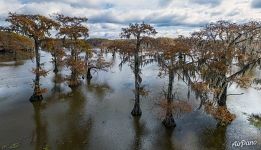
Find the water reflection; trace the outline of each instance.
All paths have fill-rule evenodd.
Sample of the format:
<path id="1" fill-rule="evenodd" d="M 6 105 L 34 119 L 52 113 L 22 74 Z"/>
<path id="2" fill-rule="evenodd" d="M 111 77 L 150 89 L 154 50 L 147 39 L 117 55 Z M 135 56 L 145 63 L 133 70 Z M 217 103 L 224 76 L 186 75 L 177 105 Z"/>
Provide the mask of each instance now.
<path id="1" fill-rule="evenodd" d="M 224 125 L 226 126 L 216 126 L 216 128 L 206 128 L 200 133 L 202 134 L 198 136 L 200 137 L 199 140 L 200 144 L 204 147 L 208 149 L 226 149 L 226 144 L 227 146 L 226 140 L 227 142 L 226 134 L 228 125 Z"/>
<path id="2" fill-rule="evenodd" d="M 103 84 L 95 83 L 89 83 L 87 84 L 88 92 L 89 92 L 93 93 L 97 99 L 102 100 L 103 100 L 108 93 L 113 93 L 114 91 L 111 86 L 107 83 L 101 83 Z"/>
<path id="3" fill-rule="evenodd" d="M 53 85 L 54 85 L 52 89 L 51 90 L 52 94 L 50 95 L 56 95 L 57 92 L 58 94 L 62 92 L 62 87 L 61 83 L 63 82 L 63 78 L 61 74 L 56 72 L 54 75 L 53 79 L 52 82 L 53 80 Z"/>
<path id="4" fill-rule="evenodd" d="M 32 140 L 31 142 L 35 143 L 35 150 L 39 150 L 45 148 L 47 145 L 48 140 L 47 127 L 48 125 L 42 114 L 42 109 L 44 109 L 44 106 L 41 101 L 37 101 L 32 103 L 34 111 L 34 117 L 35 129 L 32 134 Z"/>
<path id="5" fill-rule="evenodd" d="M 140 117 L 134 117 L 133 120 L 133 124 L 135 135 L 134 133 L 133 149 L 134 150 L 140 150 L 144 148 L 142 148 L 142 144 L 143 140 L 142 139 L 145 133 L 146 127 L 144 123 L 142 121 L 141 123 Z"/>
<path id="6" fill-rule="evenodd" d="M 159 129 L 163 131 L 160 131 L 156 136 L 155 144 L 154 145 L 156 146 L 152 148 L 155 149 L 164 149 L 169 150 L 180 149 L 182 148 L 178 146 L 180 145 L 175 145 L 172 138 L 174 134 L 174 130 L 176 129 L 172 128 L 161 128 Z"/>
<path id="7" fill-rule="evenodd" d="M 35 129 L 32 135 L 32 143 L 36 150 L 47 149 L 51 148 L 60 150 L 85 149 L 88 147 L 89 137 L 92 125 L 92 120 L 90 116 L 86 112 L 86 103 L 87 101 L 85 96 L 83 93 L 81 88 L 74 88 L 71 92 L 67 93 L 63 90 L 61 84 L 57 81 L 54 85 L 51 92 L 50 96 L 47 101 L 40 101 L 32 102 L 34 109 L 34 115 Z M 47 120 L 43 114 L 48 115 L 48 113 L 53 114 Z M 52 121 L 52 117 L 57 118 L 59 122 Z M 57 74 L 54 77 L 54 79 L 61 77 Z M 48 139 L 49 134 L 55 135 Z M 56 110 L 52 110 L 52 107 L 57 107 Z M 62 109 L 61 104 L 65 104 Z M 48 121 L 51 124 L 48 127 Z M 58 130 L 52 130 L 58 127 Z M 61 102 L 61 97 L 64 99 Z M 61 111 L 65 113 L 60 114 Z M 52 124 L 55 123 L 55 126 Z"/>
<path id="8" fill-rule="evenodd" d="M 164 129 L 164 134 L 161 136 L 165 137 L 162 139 L 164 139 L 163 143 L 164 141 L 164 148 L 162 149 L 174 149 L 174 146 L 172 140 L 172 136 L 174 131 L 173 127 L 171 130 L 171 128 L 169 129 Z"/>
<path id="9" fill-rule="evenodd" d="M 62 137 L 57 144 L 57 149 L 62 150 L 70 150 L 75 149 L 79 150 L 86 149 L 86 145 L 87 145 L 89 140 L 89 136 L 92 124 L 92 119 L 90 118 L 85 118 L 87 117 L 85 113 L 85 105 L 86 101 L 84 96 L 80 89 L 74 89 L 70 94 L 72 98 L 67 98 L 69 107 L 66 114 L 66 125 L 62 132 Z"/>
<path id="10" fill-rule="evenodd" d="M 242 111 L 246 111 L 248 114 L 260 112 L 260 92 L 254 89 L 239 89 L 233 86 L 228 89 L 228 93 L 239 93 L 244 92 L 244 95 L 235 97 L 228 97 L 228 107 L 237 115 L 237 119 L 231 124 L 224 127 L 215 127 L 216 121 L 210 116 L 202 112 L 202 109 L 185 115 L 181 118 L 175 118 L 177 125 L 176 130 L 169 130 L 164 128 L 153 107 L 156 107 L 154 101 L 145 99 L 142 101 L 143 115 L 140 117 L 131 117 L 129 111 L 132 107 L 132 103 L 129 100 L 133 95 L 131 88 L 133 85 L 133 71 L 125 64 L 123 70 L 119 71 L 118 66 L 119 59 L 117 56 L 115 65 L 112 69 L 113 73 L 107 72 L 103 72 L 99 75 L 99 79 L 94 78 L 91 83 L 76 88 L 70 89 L 64 82 L 60 73 L 56 74 L 50 73 L 47 77 L 42 79 L 42 83 L 44 87 L 48 87 L 49 91 L 42 102 L 29 103 L 28 98 L 32 91 L 30 82 L 33 77 L 28 70 L 33 64 L 30 60 L 26 61 L 24 65 L 14 69 L 11 66 L 0 68 L 0 75 L 5 83 L 1 82 L 1 84 L 12 84 L 16 81 L 17 86 L 9 88 L 1 86 L 1 97 L 8 97 L 0 100 L 0 146 L 11 143 L 17 143 L 16 138 L 32 136 L 31 143 L 21 143 L 21 149 L 34 149 L 38 150 L 44 148 L 64 150 L 83 149 L 120 149 L 164 149 L 168 150 L 175 149 L 230 149 L 231 139 L 244 138 L 261 142 L 260 136 L 261 131 L 248 123 L 247 118 L 242 117 Z M 144 83 L 148 83 L 151 94 L 157 94 L 168 80 L 157 78 L 157 72 L 158 68 L 149 64 L 148 68 L 142 70 Z M 176 84 L 183 81 L 174 80 L 173 89 L 180 85 L 180 89 L 184 89 L 183 84 Z M 187 96 L 186 90 L 180 90 L 179 95 L 182 99 Z M 255 147 L 244 147 L 249 149 L 254 148 L 258 149 L 259 145 Z M 193 91 L 189 99 L 194 100 Z M 131 85 L 126 88 L 122 85 Z M 44 54 L 47 60 L 48 55 Z"/>

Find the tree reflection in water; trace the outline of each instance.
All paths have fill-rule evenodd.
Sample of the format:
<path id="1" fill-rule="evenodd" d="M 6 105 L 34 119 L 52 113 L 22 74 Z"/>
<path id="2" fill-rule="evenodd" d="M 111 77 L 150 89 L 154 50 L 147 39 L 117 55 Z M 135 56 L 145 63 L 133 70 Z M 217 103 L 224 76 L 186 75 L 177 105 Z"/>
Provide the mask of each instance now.
<path id="1" fill-rule="evenodd" d="M 59 141 L 57 147 L 57 149 L 62 150 L 66 150 L 79 149 L 77 150 L 86 149 L 89 140 L 89 136 L 91 129 L 92 123 L 92 119 L 87 117 L 85 113 L 85 105 L 86 101 L 81 89 L 75 88 L 71 93 L 72 98 L 68 98 L 68 101 L 69 107 L 65 117 L 67 117 L 66 122 L 66 126 L 64 130 L 63 132 L 62 130 L 62 137 Z"/>
<path id="2" fill-rule="evenodd" d="M 43 148 L 47 146 L 48 139 L 47 128 L 48 125 L 46 120 L 45 119 L 42 113 L 42 111 L 44 108 L 44 103 L 43 105 L 42 101 L 35 101 L 37 102 L 32 102 L 32 103 L 34 110 L 34 117 L 35 129 L 32 134 L 32 140 L 31 142 L 35 143 L 35 150 L 43 149 Z"/>
<path id="3" fill-rule="evenodd" d="M 134 117 L 133 120 L 133 126 L 135 131 L 133 132 L 135 132 L 134 136 L 133 147 L 134 150 L 141 150 L 142 148 L 143 139 L 142 139 L 145 133 L 146 127 L 144 123 L 142 121 L 141 123 L 140 117 Z"/>

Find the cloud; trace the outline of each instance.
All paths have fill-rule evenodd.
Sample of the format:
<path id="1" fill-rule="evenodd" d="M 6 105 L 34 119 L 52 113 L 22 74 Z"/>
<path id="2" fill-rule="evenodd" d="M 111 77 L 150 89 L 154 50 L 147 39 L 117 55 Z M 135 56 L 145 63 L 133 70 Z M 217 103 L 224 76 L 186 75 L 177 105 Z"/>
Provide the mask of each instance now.
<path id="1" fill-rule="evenodd" d="M 159 6 L 165 7 L 170 5 L 173 1 L 174 0 L 160 0 L 158 4 L 159 4 Z"/>
<path id="2" fill-rule="evenodd" d="M 228 13 L 227 12 L 227 16 L 236 16 L 240 14 L 240 10 L 239 9 L 235 9 L 233 10 Z"/>
<path id="3" fill-rule="evenodd" d="M 231 0 L 227 1 L 223 0 L 127 0 L 54 0 L 7 0 L 9 1 L 0 0 L 0 25 L 4 25 L 3 21 L 7 16 L 9 11 L 13 12 L 31 14 L 39 14 L 47 16 L 54 13 L 62 13 L 69 16 L 83 16 L 88 18 L 88 26 L 90 29 L 90 37 L 105 37 L 116 38 L 118 37 L 122 27 L 126 27 L 130 23 L 140 22 L 151 23 L 158 31 L 160 36 L 175 36 L 177 31 L 181 34 L 186 34 L 203 26 L 209 22 L 213 22 L 219 20 L 227 20 L 237 22 L 242 22 L 253 19 L 260 19 L 261 13 L 259 9 L 252 9 L 255 8 L 261 8 L 260 0 Z"/>
<path id="4" fill-rule="evenodd" d="M 9 2 L 8 0 L 8 4 L 6 1 L 0 1 L 0 16 L 3 17 L 7 16 L 8 14 L 8 12 L 12 12 L 17 10 L 18 9 L 22 7 L 21 3 L 17 0 L 10 0 Z"/>
<path id="5" fill-rule="evenodd" d="M 214 7 L 220 5 L 220 2 L 221 4 L 222 0 L 192 0 L 190 1 L 197 4 L 206 5 L 210 5 Z"/>
<path id="6" fill-rule="evenodd" d="M 252 0 L 251 6 L 253 7 L 251 8 L 261 8 L 261 1 L 259 0 Z"/>

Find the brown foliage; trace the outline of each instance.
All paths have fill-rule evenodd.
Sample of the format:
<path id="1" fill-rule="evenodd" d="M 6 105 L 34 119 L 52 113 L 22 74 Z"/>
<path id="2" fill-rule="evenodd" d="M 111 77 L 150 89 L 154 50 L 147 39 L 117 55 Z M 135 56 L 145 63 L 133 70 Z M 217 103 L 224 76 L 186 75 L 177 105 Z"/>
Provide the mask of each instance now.
<path id="1" fill-rule="evenodd" d="M 191 86 L 193 90 L 199 93 L 202 92 L 208 92 L 209 90 L 208 84 L 203 82 L 196 82 L 191 85 Z"/>
<path id="2" fill-rule="evenodd" d="M 63 58 L 65 55 L 64 46 L 62 40 L 58 39 L 49 38 L 45 40 L 44 40 L 42 44 L 42 47 L 48 51 L 49 52 L 50 52 L 53 57 L 53 62 L 59 64 L 59 65 L 63 65 Z"/>
<path id="3" fill-rule="evenodd" d="M 65 16 L 61 14 L 57 14 L 55 17 L 56 19 L 61 25 L 58 35 L 63 37 L 64 45 L 70 52 L 70 53 L 71 54 L 66 56 L 66 65 L 71 69 L 71 73 L 72 73 L 71 77 L 69 80 L 69 85 L 72 86 L 77 86 L 80 82 L 78 81 L 79 77 L 79 76 L 84 74 L 86 70 L 86 65 L 83 59 L 82 61 L 79 55 L 80 55 L 81 52 L 87 52 L 91 49 L 90 48 L 89 44 L 85 40 L 89 35 L 89 29 L 83 24 L 87 22 L 87 18 L 83 17 L 73 17 Z"/>
<path id="4" fill-rule="evenodd" d="M 205 105 L 205 111 L 213 116 L 219 121 L 220 125 L 224 125 L 229 124 L 237 117 L 235 115 L 230 113 L 227 108 L 228 107 L 222 106 L 214 106 L 214 104 L 210 102 L 206 102 Z"/>
<path id="5" fill-rule="evenodd" d="M 122 54 L 126 53 L 130 54 L 134 52 L 135 46 L 136 46 L 134 42 L 130 40 L 114 40 L 110 42 L 107 47 L 110 51 L 116 51 Z"/>
<path id="6" fill-rule="evenodd" d="M 183 53 L 188 54 L 190 50 L 190 48 L 187 41 L 184 37 L 180 37 L 178 38 L 174 38 L 176 39 L 170 38 L 157 38 L 157 43 L 154 43 L 157 48 L 163 52 L 167 54 L 164 55 L 169 55 L 174 56 L 180 53 L 185 54 Z"/>
<path id="7" fill-rule="evenodd" d="M 41 76 L 46 77 L 49 71 L 45 70 L 44 69 L 40 67 L 41 68 L 33 68 L 32 71 L 33 73 L 39 76 Z"/>
<path id="8" fill-rule="evenodd" d="M 48 89 L 46 88 L 40 88 L 40 86 L 34 85 L 34 95 L 37 96 L 41 96 L 43 94 L 48 92 Z"/>
<path id="9" fill-rule="evenodd" d="M 85 67 L 85 62 L 82 60 L 76 60 L 72 58 L 66 58 L 66 63 L 69 68 L 70 66 L 72 70 L 73 69 L 77 72 L 77 76 L 78 75 L 84 74 L 86 70 Z"/>
<path id="10" fill-rule="evenodd" d="M 241 77 L 240 77 L 236 79 L 235 80 L 236 83 L 242 88 L 249 88 L 250 87 L 253 80 L 253 78 L 249 76 L 243 76 Z"/>
<path id="11" fill-rule="evenodd" d="M 107 68 L 111 67 L 113 63 L 109 61 L 106 61 L 103 55 L 103 53 L 101 49 L 98 53 L 99 54 L 94 55 L 90 55 L 92 56 L 88 55 L 89 56 L 91 57 L 87 59 L 86 62 L 86 67 L 90 69 L 99 70 L 107 71 Z"/>
<path id="12" fill-rule="evenodd" d="M 211 23 L 201 30 L 201 31 L 193 33 L 192 38 L 194 43 L 192 47 L 194 50 L 197 61 L 197 69 L 202 80 L 207 84 L 210 91 L 214 91 L 215 93 L 219 93 L 217 97 L 220 97 L 221 92 L 217 91 L 223 91 L 227 88 L 230 83 L 236 82 L 243 87 L 247 87 L 250 86 L 250 77 L 246 73 L 255 67 L 261 59 L 261 54 L 258 49 L 257 44 L 259 40 L 261 28 L 260 22 L 250 22 L 242 24 L 231 23 L 226 21 L 219 21 L 215 23 Z"/>
<path id="13" fill-rule="evenodd" d="M 47 17 L 40 15 L 27 15 L 23 14 L 9 13 L 9 15 L 7 21 L 11 23 L 10 28 L 10 29 L 14 31 L 22 34 L 39 41 L 44 39 L 48 36 L 50 36 L 50 30 L 54 29 L 52 28 L 58 29 L 60 25 L 55 21 Z"/>
<path id="14" fill-rule="evenodd" d="M 85 25 L 84 27 L 83 23 L 86 23 L 88 19 L 84 17 L 73 17 L 65 16 L 61 14 L 57 14 L 56 16 L 56 20 L 58 20 L 61 24 L 62 25 L 59 31 L 58 35 L 62 36 L 66 36 L 67 38 L 72 40 L 73 39 L 75 40 L 81 38 L 85 38 L 89 36 L 89 30 Z"/>
<path id="15" fill-rule="evenodd" d="M 1 49 L 9 51 L 21 51 L 32 50 L 34 47 L 33 41 L 26 37 L 15 33 L 13 32 L 0 31 L 0 49 Z"/>
<path id="16" fill-rule="evenodd" d="M 144 37 L 157 34 L 156 30 L 150 25 L 143 22 L 144 23 L 138 24 L 139 23 L 131 24 L 130 24 L 128 28 L 122 28 L 122 30 L 121 35 L 120 33 L 121 38 L 125 38 L 129 39 L 133 36 L 136 39 L 140 40 Z"/>
<path id="17" fill-rule="evenodd" d="M 188 103 L 188 102 L 180 100 L 174 100 L 170 103 L 168 100 L 164 99 L 162 100 L 161 100 L 159 104 L 163 110 L 173 110 L 171 111 L 175 114 L 181 114 L 185 113 L 192 112 L 192 108 L 191 104 Z"/>

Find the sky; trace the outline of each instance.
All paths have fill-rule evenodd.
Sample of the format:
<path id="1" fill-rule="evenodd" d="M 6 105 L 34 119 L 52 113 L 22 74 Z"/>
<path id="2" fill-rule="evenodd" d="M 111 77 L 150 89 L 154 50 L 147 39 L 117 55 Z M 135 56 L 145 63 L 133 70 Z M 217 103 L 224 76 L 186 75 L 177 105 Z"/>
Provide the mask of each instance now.
<path id="1" fill-rule="evenodd" d="M 220 20 L 226 20 L 239 23 L 246 22 L 252 20 L 261 20 L 261 0 L 0 0 L 0 25 L 6 25 L 5 20 L 9 12 L 12 12 L 28 14 L 38 14 L 48 16 L 55 13 L 62 13 L 69 16 L 83 16 L 88 18 L 88 23 L 87 25 L 90 30 L 90 38 L 118 38 L 122 28 L 127 26 L 131 23 L 139 23 L 143 22 L 148 23 L 154 26 L 158 32 L 157 36 L 170 37 L 175 37 L 179 35 L 188 35 L 194 31 L 196 31 L 203 27 L 208 23 Z"/>

